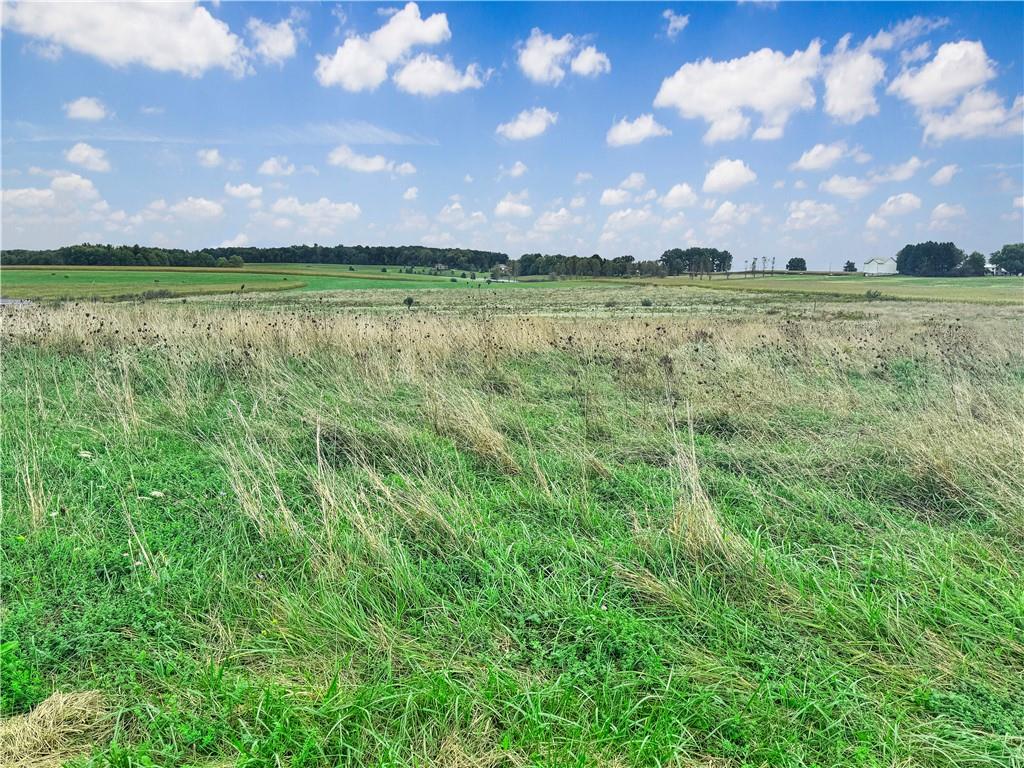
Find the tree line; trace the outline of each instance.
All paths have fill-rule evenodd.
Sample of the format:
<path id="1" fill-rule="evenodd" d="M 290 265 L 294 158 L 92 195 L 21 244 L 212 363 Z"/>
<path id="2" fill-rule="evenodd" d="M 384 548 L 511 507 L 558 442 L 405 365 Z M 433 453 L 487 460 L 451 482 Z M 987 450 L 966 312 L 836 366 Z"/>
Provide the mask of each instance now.
<path id="1" fill-rule="evenodd" d="M 733 256 L 727 251 L 704 247 L 693 247 L 685 249 L 667 249 L 658 260 L 637 260 L 630 254 L 607 259 L 597 254 L 587 257 L 534 253 L 523 254 L 520 259 L 511 266 L 516 274 L 522 276 L 546 275 L 556 277 L 616 277 L 637 276 L 654 277 L 658 276 L 690 274 L 694 275 L 715 272 L 728 272 L 731 268 Z"/>
<path id="2" fill-rule="evenodd" d="M 986 259 L 985 255 L 977 251 L 967 254 L 952 242 L 939 243 L 932 241 L 922 243 L 905 245 L 896 255 L 898 273 L 905 275 L 949 277 L 962 276 L 981 276 L 987 273 L 989 264 L 997 271 L 1015 275 L 1024 274 L 1024 243 L 1007 244 Z"/>
<path id="3" fill-rule="evenodd" d="M 245 263 L 304 263 L 365 265 L 407 267 L 435 267 L 442 264 L 448 269 L 487 271 L 496 265 L 508 263 L 508 255 L 504 253 L 456 248 L 433 248 L 422 246 L 345 246 L 299 245 L 263 248 L 249 247 L 225 247 L 190 250 L 141 246 L 119 246 L 86 243 L 50 250 L 3 250 L 0 260 L 7 265 L 124 266 L 210 267 L 225 266 L 241 266 Z"/>

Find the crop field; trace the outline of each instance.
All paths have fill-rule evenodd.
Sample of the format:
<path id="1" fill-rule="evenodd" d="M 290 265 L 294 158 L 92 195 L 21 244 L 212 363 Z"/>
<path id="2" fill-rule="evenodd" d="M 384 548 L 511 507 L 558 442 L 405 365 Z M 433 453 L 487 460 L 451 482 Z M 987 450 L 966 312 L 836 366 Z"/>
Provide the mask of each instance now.
<path id="1" fill-rule="evenodd" d="M 102 766 L 749 766 L 1014 766 L 1024 759 L 1024 356 L 1020 308 L 978 303 L 893 302 L 632 284 L 455 291 L 427 283 L 407 308 L 404 290 L 248 293 L 256 274 L 245 273 L 246 294 L 144 302 L 0 306 L 3 321 L 0 564 L 3 619 L 0 764 Z"/>
<path id="2" fill-rule="evenodd" d="M 752 277 L 733 273 L 729 278 L 717 274 L 713 279 L 696 280 L 682 275 L 657 281 L 672 285 L 684 285 L 725 290 L 765 292 L 789 292 L 813 295 L 863 297 L 869 290 L 879 293 L 882 298 L 897 299 L 1014 304 L 1020 306 L 1024 301 L 1024 279 L 1017 277 L 932 278 L 899 276 L 871 277 L 860 275 L 771 275 L 763 277 Z"/>

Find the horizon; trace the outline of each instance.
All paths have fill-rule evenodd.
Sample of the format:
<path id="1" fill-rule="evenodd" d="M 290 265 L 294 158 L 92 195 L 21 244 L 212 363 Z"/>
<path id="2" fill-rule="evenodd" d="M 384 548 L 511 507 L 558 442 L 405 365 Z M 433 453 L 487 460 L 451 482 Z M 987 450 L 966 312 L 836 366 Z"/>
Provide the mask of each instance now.
<path id="1" fill-rule="evenodd" d="M 731 251 L 735 262 L 803 256 L 811 270 L 840 269 L 844 261 L 894 255 L 904 244 L 932 240 L 987 254 L 1021 239 L 1024 75 L 1018 34 L 1024 20 L 1022 4 L 592 4 L 586 11 L 562 4 L 345 4 L 237 3 L 165 6 L 21 5 L 3 7 L 3 249 L 48 250 L 87 242 L 196 250 L 230 246 L 272 248 L 319 243 L 475 249 L 508 254 L 551 253 L 656 259 L 666 250 L 700 245 Z"/>

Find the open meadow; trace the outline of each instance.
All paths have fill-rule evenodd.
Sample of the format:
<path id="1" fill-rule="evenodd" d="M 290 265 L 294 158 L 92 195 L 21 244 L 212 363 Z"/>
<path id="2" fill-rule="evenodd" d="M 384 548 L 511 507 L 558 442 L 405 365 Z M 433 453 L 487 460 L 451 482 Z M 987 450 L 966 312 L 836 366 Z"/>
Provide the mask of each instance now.
<path id="1" fill-rule="evenodd" d="M 294 291 L 123 303 L 80 302 L 2 307 L 2 665 L 0 763 L 4 765 L 259 766 L 1008 766 L 1021 764 L 1024 747 L 1024 356 L 1020 307 L 614 284 L 452 291 L 427 284 L 406 307 L 407 290 Z"/>

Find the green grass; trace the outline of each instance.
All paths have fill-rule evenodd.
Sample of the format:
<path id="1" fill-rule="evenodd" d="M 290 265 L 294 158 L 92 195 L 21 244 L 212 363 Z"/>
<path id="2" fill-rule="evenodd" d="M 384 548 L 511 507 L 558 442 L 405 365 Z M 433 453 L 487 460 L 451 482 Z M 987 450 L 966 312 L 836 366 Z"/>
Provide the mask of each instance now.
<path id="1" fill-rule="evenodd" d="M 0 268 L 0 297 L 12 299 L 46 300 L 67 299 L 110 299 L 146 296 L 161 297 L 240 292 L 243 286 L 245 291 L 276 291 L 302 287 L 304 282 L 294 277 L 225 271 L 182 269 L 72 268 L 50 267 L 16 268 Z"/>
<path id="2" fill-rule="evenodd" d="M 276 294 L 222 306 L 213 298 L 182 303 L 12 308 L 5 311 L 0 445 L 3 715 L 25 712 L 55 691 L 100 690 L 114 730 L 75 764 L 126 766 L 544 765 L 1007 766 L 1021 763 L 1024 727 L 1024 573 L 1022 447 L 1020 316 L 984 305 L 936 323 L 936 307 L 874 301 L 853 317 L 848 305 L 681 289 L 582 289 L 577 293 L 539 287 L 530 291 L 422 291 L 418 309 L 405 310 L 396 291 Z"/>
<path id="3" fill-rule="evenodd" d="M 1017 304 L 1024 304 L 1024 279 L 1011 277 L 951 278 L 929 278 L 900 276 L 868 277 L 861 275 L 806 275 L 781 275 L 761 277 L 746 277 L 742 275 L 732 275 L 727 279 L 719 275 L 710 280 L 698 280 L 683 276 L 667 278 L 658 281 L 673 285 L 686 285 L 724 290 L 767 292 L 791 292 L 800 294 L 862 297 L 868 291 L 879 291 L 882 299 L 895 299 Z"/>

